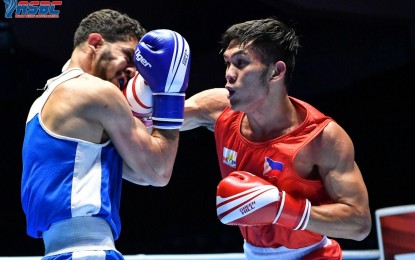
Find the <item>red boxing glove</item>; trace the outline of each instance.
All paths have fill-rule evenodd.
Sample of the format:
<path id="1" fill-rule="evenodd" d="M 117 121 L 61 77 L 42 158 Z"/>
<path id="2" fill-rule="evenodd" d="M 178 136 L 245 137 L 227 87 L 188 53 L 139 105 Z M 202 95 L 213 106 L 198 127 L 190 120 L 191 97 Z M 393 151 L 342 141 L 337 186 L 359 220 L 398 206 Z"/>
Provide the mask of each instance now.
<path id="1" fill-rule="evenodd" d="M 153 101 L 153 93 L 150 88 L 145 82 L 142 76 L 138 72 L 134 77 L 130 79 L 125 89 L 122 91 L 127 100 L 131 107 L 131 110 L 134 116 L 138 118 L 145 126 L 150 127 L 152 126 L 152 120 L 151 120 Z"/>
<path id="2" fill-rule="evenodd" d="M 217 195 L 216 199 L 217 215 L 222 223 L 229 225 L 251 226 L 275 224 L 279 224 L 294 230 L 304 230 L 308 223 L 310 216 L 311 205 L 308 199 L 296 199 L 283 191 L 279 191 L 279 189 L 267 181 L 257 176 L 245 171 L 234 171 L 221 181 L 217 188 Z"/>

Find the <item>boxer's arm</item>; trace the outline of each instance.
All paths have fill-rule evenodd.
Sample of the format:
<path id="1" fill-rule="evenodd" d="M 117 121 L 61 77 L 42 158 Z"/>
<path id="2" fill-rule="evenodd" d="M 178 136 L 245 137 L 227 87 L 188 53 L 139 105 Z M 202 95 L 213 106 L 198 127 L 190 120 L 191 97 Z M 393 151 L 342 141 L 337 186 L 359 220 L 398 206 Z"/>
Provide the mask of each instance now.
<path id="1" fill-rule="evenodd" d="M 336 122 L 331 122 L 316 140 L 315 149 L 318 162 L 318 169 L 327 191 L 334 203 L 320 206 L 313 206 L 311 212 L 311 217 L 307 229 L 319 233 L 332 237 L 360 240 L 364 239 L 369 233 L 371 229 L 371 218 L 369 206 L 368 193 L 361 173 L 357 165 L 354 160 L 355 155 L 352 141 L 345 131 Z"/>
<path id="2" fill-rule="evenodd" d="M 229 104 L 228 95 L 228 91 L 224 88 L 213 88 L 198 93 L 185 100 L 184 121 L 179 131 L 184 131 L 193 129 L 199 127 L 205 127 L 212 131 L 215 123 L 220 114 Z"/>
<path id="3" fill-rule="evenodd" d="M 170 180 L 177 151 L 179 130 L 170 130 L 154 129 L 150 135 L 147 128 L 136 118 L 132 115 L 130 106 L 120 90 L 114 85 L 108 82 L 103 81 L 106 86 L 97 87 L 97 98 L 88 102 L 95 103 L 94 108 L 85 113 L 85 116 L 90 113 L 91 120 L 98 120 L 108 135 L 123 159 L 125 164 L 129 165 L 129 171 L 124 172 L 124 178 L 135 183 L 146 183 L 153 186 L 165 186 Z"/>
<path id="4" fill-rule="evenodd" d="M 151 136 L 143 132 L 142 124 L 137 123 L 135 119 L 131 122 L 131 116 L 127 116 L 124 126 L 113 121 L 112 126 L 125 127 L 128 137 L 136 138 L 139 143 L 145 144 L 138 147 L 125 142 L 130 140 L 117 139 L 121 142 L 118 148 L 122 150 L 127 147 L 122 155 L 125 161 L 123 177 L 135 183 L 162 186 L 166 185 L 170 180 L 177 151 L 179 130 L 183 121 L 184 111 L 185 92 L 187 88 L 190 70 L 191 57 L 190 48 L 187 42 L 179 33 L 165 29 L 151 31 L 145 34 L 135 48 L 134 63 L 139 73 L 136 80 L 141 79 L 143 84 L 136 84 L 136 89 L 131 79 L 127 85 L 126 91 L 132 91 L 124 93 L 134 113 L 139 119 L 144 107 L 146 113 L 152 112 L 152 132 Z M 152 102 L 148 102 L 147 106 L 142 106 L 145 97 L 152 94 Z M 145 88 L 144 79 L 148 86 L 148 91 L 141 92 Z M 131 152 L 136 156 L 129 161 Z M 114 131 L 115 135 L 121 131 Z"/>

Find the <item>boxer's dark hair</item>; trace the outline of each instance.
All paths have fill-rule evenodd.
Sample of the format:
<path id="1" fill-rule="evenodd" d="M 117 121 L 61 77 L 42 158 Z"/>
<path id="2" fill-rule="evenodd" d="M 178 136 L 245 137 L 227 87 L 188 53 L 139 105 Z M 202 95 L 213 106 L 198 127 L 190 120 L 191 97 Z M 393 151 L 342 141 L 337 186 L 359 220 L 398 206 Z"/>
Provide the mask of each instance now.
<path id="1" fill-rule="evenodd" d="M 98 33 L 103 37 L 105 41 L 111 42 L 122 41 L 127 41 L 133 37 L 140 40 L 146 32 L 146 31 L 137 20 L 130 18 L 127 14 L 123 14 L 117 11 L 109 9 L 101 9 L 103 10 L 96 11 L 90 14 L 81 21 L 75 33 L 73 44 L 74 44 L 74 48 L 86 41 L 91 33 Z"/>
<path id="2" fill-rule="evenodd" d="M 223 53 L 227 48 L 231 48 L 239 45 L 243 48 L 250 48 L 257 52 L 260 56 L 261 61 L 266 65 L 272 64 L 278 61 L 283 61 L 286 65 L 286 85 L 288 86 L 291 81 L 292 74 L 295 66 L 295 57 L 300 46 L 298 37 L 294 29 L 286 24 L 274 18 L 267 18 L 265 19 L 253 20 L 233 25 L 227 29 L 220 39 L 220 43 Z"/>

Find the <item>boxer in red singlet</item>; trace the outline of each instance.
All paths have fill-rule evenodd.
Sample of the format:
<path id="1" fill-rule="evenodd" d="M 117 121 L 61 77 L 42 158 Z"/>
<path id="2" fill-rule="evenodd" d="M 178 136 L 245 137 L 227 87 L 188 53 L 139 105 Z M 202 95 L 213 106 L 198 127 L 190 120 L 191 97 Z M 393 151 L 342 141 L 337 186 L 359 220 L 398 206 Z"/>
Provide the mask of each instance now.
<path id="1" fill-rule="evenodd" d="M 229 27 L 223 35 L 221 41 L 226 70 L 226 87 L 203 91 L 187 99 L 185 107 L 185 118 L 181 131 L 189 130 L 202 126 L 214 131 L 218 158 L 223 180 L 219 183 L 217 193 L 217 215 L 224 224 L 238 225 L 244 240 L 244 253 L 248 259 L 342 259 L 341 247 L 333 238 L 351 239 L 360 241 L 367 237 L 371 229 L 371 218 L 367 190 L 361 173 L 356 163 L 353 142 L 344 129 L 330 117 L 325 115 L 309 104 L 290 96 L 288 90 L 293 72 L 299 41 L 294 29 L 273 18 L 243 22 Z"/>

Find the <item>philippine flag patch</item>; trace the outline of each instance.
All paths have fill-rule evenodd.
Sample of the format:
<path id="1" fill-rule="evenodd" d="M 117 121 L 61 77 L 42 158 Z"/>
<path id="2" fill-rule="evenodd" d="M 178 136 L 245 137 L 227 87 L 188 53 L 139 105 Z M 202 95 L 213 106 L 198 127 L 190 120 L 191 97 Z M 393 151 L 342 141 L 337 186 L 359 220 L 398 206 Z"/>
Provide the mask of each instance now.
<path id="1" fill-rule="evenodd" d="M 264 166 L 264 170 L 263 174 L 265 175 L 268 172 L 272 170 L 276 170 L 280 172 L 284 171 L 283 170 L 283 163 L 279 162 L 280 161 L 275 161 L 268 157 L 265 157 Z"/>

